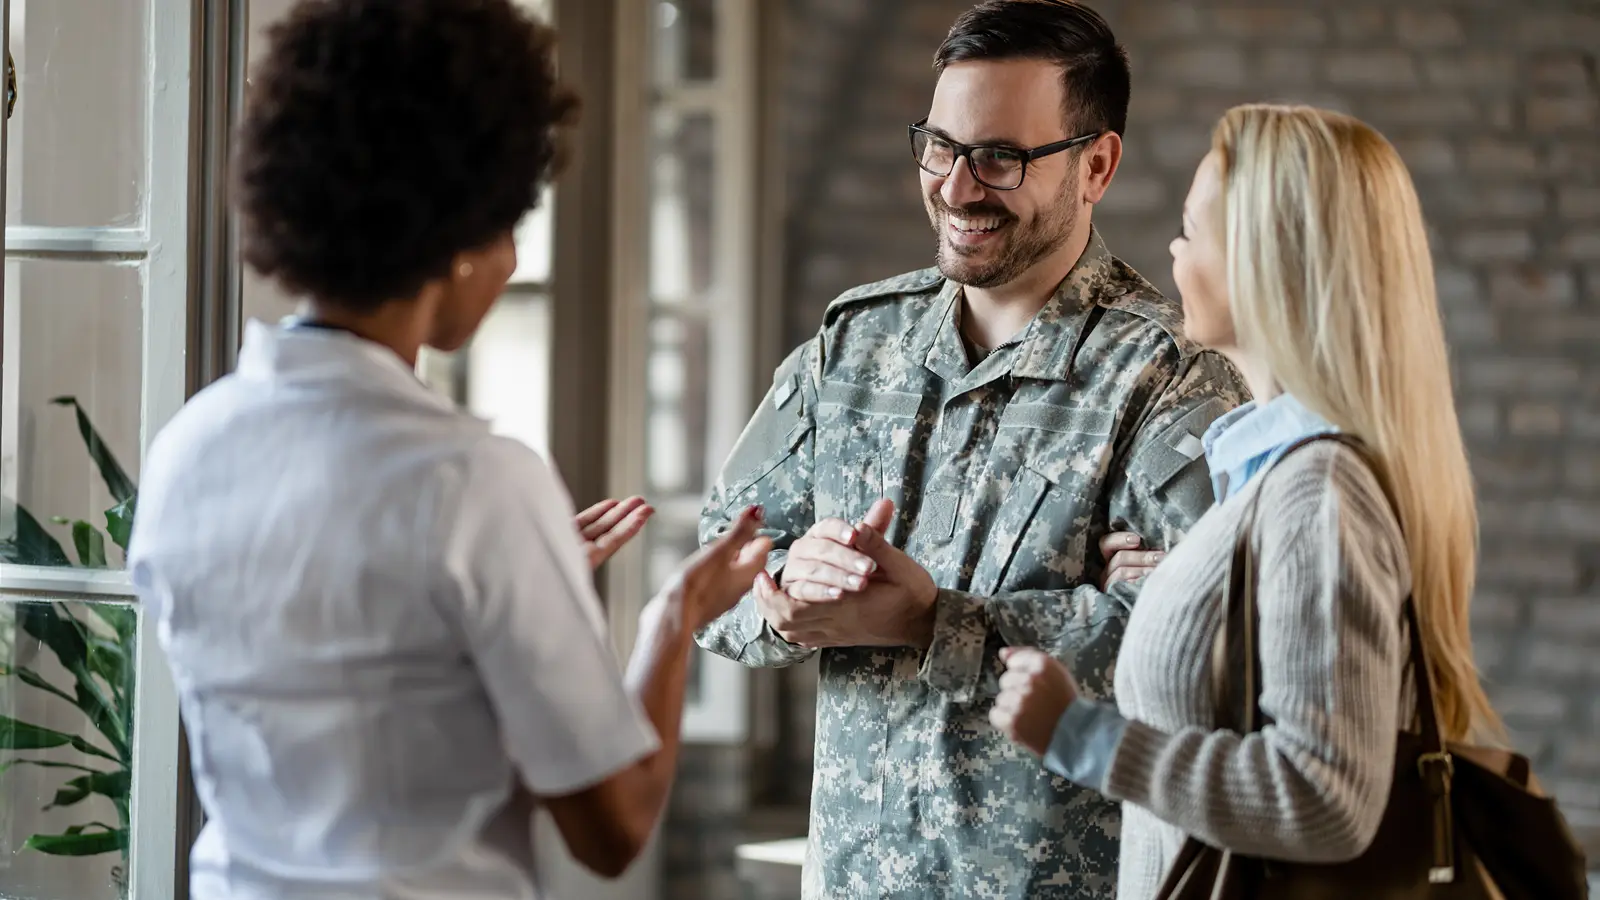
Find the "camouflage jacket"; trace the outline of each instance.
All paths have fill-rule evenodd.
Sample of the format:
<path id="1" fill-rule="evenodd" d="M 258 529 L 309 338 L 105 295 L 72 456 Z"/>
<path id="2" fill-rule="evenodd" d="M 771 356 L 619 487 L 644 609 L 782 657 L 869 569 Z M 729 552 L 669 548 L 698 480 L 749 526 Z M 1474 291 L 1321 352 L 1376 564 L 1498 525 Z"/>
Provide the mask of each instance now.
<path id="1" fill-rule="evenodd" d="M 1245 388 L 1232 366 L 1183 337 L 1180 308 L 1107 251 L 1097 234 L 1076 266 L 1024 332 L 971 367 L 958 332 L 961 288 L 930 269 L 855 289 L 830 304 L 820 333 L 787 357 L 711 492 L 699 531 L 703 543 L 721 533 L 739 507 L 762 503 L 776 548 L 770 568 L 781 570 L 788 545 L 823 517 L 859 521 L 875 498 L 890 497 L 899 511 L 888 537 L 928 570 L 939 587 L 931 649 L 841 648 L 822 650 L 805 898 L 1111 898 L 1115 894 L 1119 807 L 1054 775 L 992 728 L 986 717 L 998 688 L 998 647 L 1041 646 L 1069 663 L 1089 696 L 1109 696 L 1112 668 L 1135 591 L 1120 583 L 1107 594 L 1094 587 L 1101 567 L 1096 541 L 1110 530 L 1131 529 L 1153 546 L 1170 546 L 1213 502 L 1199 437 L 1213 420 L 1245 399 Z M 761 618 L 749 597 L 697 636 L 703 648 L 751 666 L 777 667 L 802 661 L 815 652 L 784 642 Z"/>

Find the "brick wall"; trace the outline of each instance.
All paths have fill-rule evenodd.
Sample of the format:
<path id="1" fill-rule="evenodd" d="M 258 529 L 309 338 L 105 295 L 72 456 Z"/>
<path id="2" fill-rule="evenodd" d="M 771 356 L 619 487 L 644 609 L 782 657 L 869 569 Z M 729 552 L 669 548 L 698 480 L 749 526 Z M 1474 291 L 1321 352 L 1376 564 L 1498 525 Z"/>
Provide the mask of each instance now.
<path id="1" fill-rule="evenodd" d="M 1411 167 L 1430 225 L 1465 430 L 1481 497 L 1483 560 L 1473 619 L 1478 655 L 1495 700 L 1542 777 L 1574 816 L 1600 812 L 1600 512 L 1600 31 L 1600 8 L 1591 0 L 1255 0 L 1101 0 L 1099 4 L 1133 57 L 1134 97 L 1123 167 L 1095 218 L 1110 247 L 1164 290 L 1172 290 L 1167 248 L 1194 167 L 1207 148 L 1210 126 L 1228 105 L 1255 100 L 1307 101 L 1359 115 L 1389 135 Z M 903 127 L 925 114 L 933 83 L 930 56 L 966 0 L 784 0 L 782 53 L 770 57 L 784 97 L 776 123 L 788 149 L 784 279 L 789 345 L 813 334 L 827 301 L 847 287 L 931 264 L 933 241 L 922 211 Z M 787 797 L 803 803 L 809 778 L 809 741 L 765 759 L 783 768 Z M 809 734 L 814 672 L 791 676 L 787 692 L 796 735 Z"/>

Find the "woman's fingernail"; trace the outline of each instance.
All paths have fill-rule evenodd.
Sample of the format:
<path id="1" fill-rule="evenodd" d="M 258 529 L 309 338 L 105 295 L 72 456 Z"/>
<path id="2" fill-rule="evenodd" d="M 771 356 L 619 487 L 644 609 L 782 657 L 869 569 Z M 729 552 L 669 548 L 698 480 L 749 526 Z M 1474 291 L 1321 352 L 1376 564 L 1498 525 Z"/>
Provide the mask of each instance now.
<path id="1" fill-rule="evenodd" d="M 853 541 L 855 536 L 855 530 L 851 528 L 846 528 L 841 531 L 841 540 L 847 544 Z"/>
<path id="2" fill-rule="evenodd" d="M 827 592 L 828 596 L 835 599 L 838 599 L 842 597 L 842 591 L 838 588 L 829 588 Z"/>
<path id="3" fill-rule="evenodd" d="M 848 584 L 852 590 L 859 590 L 863 588 L 865 583 L 863 578 L 853 576 L 848 579 Z"/>
<path id="4" fill-rule="evenodd" d="M 870 574 L 873 569 L 873 563 L 869 560 L 858 560 L 856 564 L 856 569 L 863 574 Z"/>

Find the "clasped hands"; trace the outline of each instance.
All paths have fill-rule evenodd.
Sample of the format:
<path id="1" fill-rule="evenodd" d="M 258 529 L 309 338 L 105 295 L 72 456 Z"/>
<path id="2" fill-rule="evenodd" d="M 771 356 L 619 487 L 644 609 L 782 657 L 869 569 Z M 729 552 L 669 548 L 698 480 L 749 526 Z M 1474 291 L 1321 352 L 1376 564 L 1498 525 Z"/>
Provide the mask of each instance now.
<path id="1" fill-rule="evenodd" d="M 937 588 L 930 574 L 920 564 L 889 542 L 885 536 L 895 511 L 893 501 L 881 498 L 872 505 L 862 522 L 853 525 L 836 517 L 819 521 L 791 546 L 778 584 L 766 572 L 757 576 L 753 594 L 758 611 L 781 638 L 805 648 L 872 646 L 928 648 L 932 639 Z"/>
<path id="2" fill-rule="evenodd" d="M 819 522 L 791 546 L 779 586 L 764 570 L 756 576 L 753 593 L 758 610 L 779 636 L 794 644 L 810 648 L 846 646 L 908 646 L 925 650 L 931 643 L 937 587 L 925 569 L 884 537 L 895 510 L 892 500 L 879 499 L 857 526 L 833 517 Z M 1004 647 L 1000 652 L 1005 669 L 989 719 L 998 730 L 1037 755 L 1044 756 L 1060 717 L 1079 695 L 1077 682 L 1065 664 L 1036 648 Z M 608 500 L 580 512 L 576 521 L 592 566 L 597 568 L 640 531 L 654 510 L 639 497 L 622 501 Z M 1140 537 L 1126 532 L 1109 534 L 1098 543 L 1106 564 L 1099 586 L 1103 591 L 1118 581 L 1141 581 L 1166 554 L 1140 549 Z"/>

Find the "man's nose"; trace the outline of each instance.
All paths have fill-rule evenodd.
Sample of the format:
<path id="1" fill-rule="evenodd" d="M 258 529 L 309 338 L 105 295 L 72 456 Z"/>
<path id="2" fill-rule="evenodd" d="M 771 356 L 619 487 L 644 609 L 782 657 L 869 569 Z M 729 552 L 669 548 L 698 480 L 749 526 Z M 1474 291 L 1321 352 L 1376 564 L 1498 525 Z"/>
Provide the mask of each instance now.
<path id="1" fill-rule="evenodd" d="M 941 188 L 941 195 L 948 206 L 957 208 L 981 201 L 985 195 L 985 188 L 973 176 L 967 159 L 963 156 L 956 159 L 951 172 L 946 178 Z"/>

